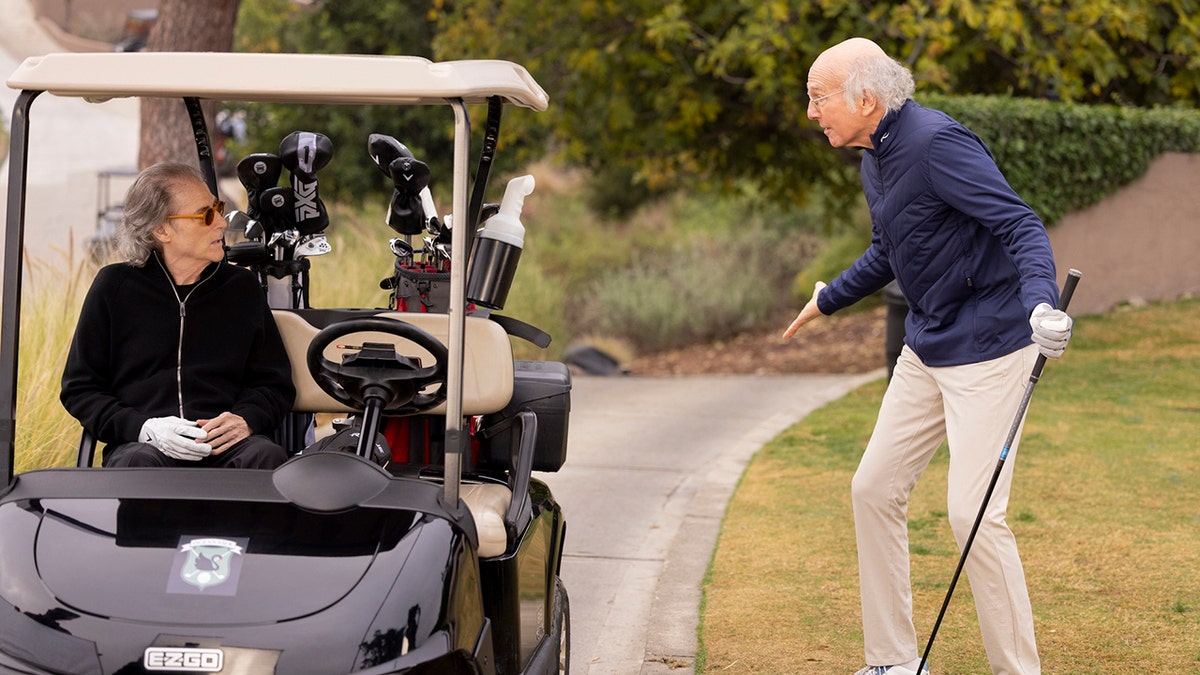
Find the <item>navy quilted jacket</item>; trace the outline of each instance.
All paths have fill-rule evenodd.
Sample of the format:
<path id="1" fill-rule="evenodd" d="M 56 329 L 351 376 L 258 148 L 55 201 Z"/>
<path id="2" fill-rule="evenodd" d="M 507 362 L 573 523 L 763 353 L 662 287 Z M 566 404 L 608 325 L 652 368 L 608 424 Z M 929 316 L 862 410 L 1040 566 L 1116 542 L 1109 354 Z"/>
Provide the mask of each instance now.
<path id="1" fill-rule="evenodd" d="M 861 177 L 872 220 L 872 243 L 862 256 L 821 291 L 817 305 L 828 315 L 874 293 L 895 277 L 909 305 L 905 342 L 928 366 L 947 366 L 981 362 L 1002 356 L 1032 344 L 1028 317 L 1038 303 L 1058 304 L 1055 265 L 1044 224 L 1010 187 L 981 139 L 941 111 L 925 108 L 910 100 L 899 110 L 885 115 L 872 137 L 874 148 L 863 151 Z"/>

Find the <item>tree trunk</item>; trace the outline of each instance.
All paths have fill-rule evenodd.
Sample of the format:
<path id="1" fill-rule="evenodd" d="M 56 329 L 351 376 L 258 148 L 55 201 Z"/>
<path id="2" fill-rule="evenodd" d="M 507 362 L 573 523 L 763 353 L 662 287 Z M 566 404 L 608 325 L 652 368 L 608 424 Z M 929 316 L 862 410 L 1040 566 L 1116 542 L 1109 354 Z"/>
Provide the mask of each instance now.
<path id="1" fill-rule="evenodd" d="M 227 52 L 232 50 L 234 26 L 240 0 L 161 0 L 157 20 L 149 36 L 146 50 L 151 51 L 204 51 Z M 199 161 L 191 125 L 182 99 L 170 98 L 142 98 L 141 103 L 138 165 L 142 168 L 163 161 L 176 161 L 197 165 Z M 211 142 L 215 133 L 213 122 L 217 102 L 205 101 L 203 105 Z"/>

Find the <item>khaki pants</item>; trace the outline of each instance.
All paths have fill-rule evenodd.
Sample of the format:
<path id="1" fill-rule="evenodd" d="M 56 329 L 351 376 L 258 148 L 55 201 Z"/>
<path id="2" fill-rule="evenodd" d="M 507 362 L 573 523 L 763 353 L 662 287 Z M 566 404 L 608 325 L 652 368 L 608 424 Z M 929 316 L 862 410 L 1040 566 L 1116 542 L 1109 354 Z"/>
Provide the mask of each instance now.
<path id="1" fill-rule="evenodd" d="M 907 529 L 908 496 L 943 440 L 948 438 L 950 451 L 947 504 L 950 523 L 961 552 L 973 525 L 1038 354 L 1034 345 L 1012 354 L 983 363 L 937 368 L 926 367 L 907 346 L 903 348 L 881 406 L 876 426 L 851 486 L 858 549 L 866 662 L 871 666 L 904 663 L 920 657 L 913 621 Z M 992 673 L 1025 674 L 1040 673 L 1030 602 L 1014 537 L 1005 520 L 1017 445 L 1014 441 L 965 565 Z"/>

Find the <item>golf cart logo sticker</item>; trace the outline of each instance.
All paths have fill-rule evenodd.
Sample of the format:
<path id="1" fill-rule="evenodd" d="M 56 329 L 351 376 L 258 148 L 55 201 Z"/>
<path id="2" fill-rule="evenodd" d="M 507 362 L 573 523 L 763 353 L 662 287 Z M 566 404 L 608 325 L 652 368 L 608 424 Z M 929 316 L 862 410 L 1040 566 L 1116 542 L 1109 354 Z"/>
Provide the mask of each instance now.
<path id="1" fill-rule="evenodd" d="M 145 650 L 143 658 L 143 666 L 147 671 L 198 672 L 220 672 L 223 668 L 223 652 L 219 649 L 152 647 Z"/>
<path id="2" fill-rule="evenodd" d="M 179 593 L 232 596 L 236 594 L 237 584 L 241 569 L 243 554 L 248 543 L 247 538 L 231 539 L 206 537 L 182 536 L 180 540 L 168 584 L 167 593 Z"/>

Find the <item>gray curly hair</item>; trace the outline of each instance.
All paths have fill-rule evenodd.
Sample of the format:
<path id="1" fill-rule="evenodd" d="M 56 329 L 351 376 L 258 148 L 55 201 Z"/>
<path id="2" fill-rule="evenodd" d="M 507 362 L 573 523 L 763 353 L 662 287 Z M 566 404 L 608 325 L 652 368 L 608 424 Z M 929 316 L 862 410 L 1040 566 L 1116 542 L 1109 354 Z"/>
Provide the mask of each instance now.
<path id="1" fill-rule="evenodd" d="M 909 69 L 897 61 L 884 55 L 879 55 L 856 60 L 851 64 L 844 85 L 844 94 L 849 111 L 856 112 L 855 100 L 860 100 L 866 90 L 872 92 L 884 109 L 885 114 L 899 109 L 913 96 L 915 89 L 914 79 Z"/>
<path id="2" fill-rule="evenodd" d="M 164 162 L 150 166 L 139 174 L 125 194 L 123 220 L 117 234 L 117 250 L 119 257 L 135 267 L 143 266 L 153 252 L 161 252 L 161 245 L 152 232 L 165 222 L 173 207 L 173 193 L 176 188 L 192 181 L 205 182 L 198 168 L 182 163 Z"/>

